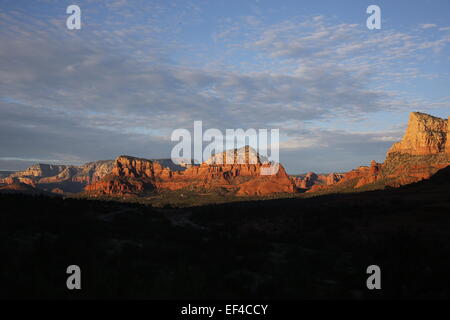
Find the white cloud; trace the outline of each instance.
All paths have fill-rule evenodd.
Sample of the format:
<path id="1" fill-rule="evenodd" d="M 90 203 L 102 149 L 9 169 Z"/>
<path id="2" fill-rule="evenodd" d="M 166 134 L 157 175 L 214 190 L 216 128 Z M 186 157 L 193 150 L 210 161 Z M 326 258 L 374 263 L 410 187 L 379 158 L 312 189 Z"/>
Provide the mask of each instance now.
<path id="1" fill-rule="evenodd" d="M 423 29 L 437 28 L 436 27 L 438 26 L 435 24 L 428 23 L 424 24 L 420 24 L 420 28 Z"/>

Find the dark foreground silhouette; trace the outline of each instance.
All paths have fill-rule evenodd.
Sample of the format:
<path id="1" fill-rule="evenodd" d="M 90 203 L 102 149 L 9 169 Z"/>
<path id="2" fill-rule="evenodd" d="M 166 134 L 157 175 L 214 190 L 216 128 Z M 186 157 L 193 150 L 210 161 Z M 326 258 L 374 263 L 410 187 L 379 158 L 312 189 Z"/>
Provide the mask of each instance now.
<path id="1" fill-rule="evenodd" d="M 359 193 L 328 195 L 314 198 L 240 202 L 189 208 L 153 208 L 147 205 L 102 201 L 13 194 L 0 195 L 2 209 L 0 215 L 0 298 L 138 298 L 161 299 L 224 298 L 271 298 L 275 299 L 320 298 L 449 298 L 450 291 L 450 167 L 437 172 L 431 179 L 397 189 Z M 74 264 L 80 266 L 82 273 L 82 290 L 69 291 L 66 287 L 66 267 Z M 380 266 L 382 290 L 369 291 L 366 286 L 366 267 L 374 264 Z"/>

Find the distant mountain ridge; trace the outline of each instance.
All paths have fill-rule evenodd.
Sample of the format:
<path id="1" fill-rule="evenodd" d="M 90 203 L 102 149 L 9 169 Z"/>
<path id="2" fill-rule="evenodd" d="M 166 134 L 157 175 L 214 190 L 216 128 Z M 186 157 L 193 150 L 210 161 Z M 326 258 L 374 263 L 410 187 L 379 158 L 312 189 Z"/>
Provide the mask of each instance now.
<path id="1" fill-rule="evenodd" d="M 0 179 L 2 179 L 7 177 L 11 175 L 17 171 L 3 170 L 5 171 L 0 171 Z"/>
<path id="2" fill-rule="evenodd" d="M 268 176 L 261 175 L 261 168 L 270 167 L 270 163 L 262 163 L 259 156 L 255 150 L 247 146 L 242 149 L 236 149 L 217 154 L 213 156 L 199 166 L 192 166 L 183 171 L 175 171 L 162 167 L 159 162 L 126 156 L 121 156 L 116 159 L 113 170 L 101 180 L 88 185 L 85 189 L 88 195 L 130 196 L 158 191 L 188 189 L 200 192 L 224 192 L 239 195 L 263 195 L 275 193 L 292 193 L 296 191 L 295 185 L 286 173 L 284 169 L 280 164 L 278 172 L 274 175 Z M 240 155 L 231 161 L 232 155 Z M 221 160 L 227 163 L 220 164 Z"/>
<path id="3" fill-rule="evenodd" d="M 401 141 L 393 144 L 386 154 L 386 159 L 383 163 L 371 162 L 369 166 L 361 166 L 346 173 L 317 174 L 312 172 L 299 176 L 288 176 L 281 164 L 277 173 L 272 176 L 261 176 L 261 169 L 270 166 L 269 162 L 249 146 L 217 153 L 199 165 L 193 165 L 187 160 L 183 160 L 176 164 L 170 159 L 144 159 L 124 155 L 112 160 L 90 162 L 80 166 L 64 165 L 36 164 L 25 170 L 13 173 L 0 180 L 5 186 L 1 187 L 6 190 L 8 185 L 14 185 L 17 190 L 25 188 L 21 184 L 56 193 L 76 193 L 83 192 L 89 196 L 107 195 L 112 196 L 131 196 L 167 190 L 177 190 L 186 189 L 200 192 L 223 192 L 236 195 L 265 195 L 277 193 L 316 192 L 342 192 L 354 190 L 380 189 L 388 186 L 396 187 L 429 178 L 440 169 L 450 166 L 450 129 L 449 120 L 438 118 L 419 112 L 412 112 L 410 116 L 407 129 Z"/>
<path id="4" fill-rule="evenodd" d="M 0 183 L 8 185 L 19 184 L 24 184 L 50 192 L 61 193 L 67 192 L 74 193 L 82 192 L 86 186 L 102 179 L 112 171 L 114 166 L 115 160 L 98 160 L 100 161 L 89 162 L 81 166 L 69 165 L 35 164 L 22 171 L 14 172 L 0 179 Z M 169 159 L 158 159 L 153 161 L 160 163 L 165 167 L 169 167 L 178 170 L 184 170 L 190 165 L 186 164 L 176 165 Z"/>
<path id="5" fill-rule="evenodd" d="M 104 160 L 102 161 L 90 162 L 80 166 L 68 165 L 38 164 L 31 166 L 25 170 L 16 172 L 1 180 L 0 181 L 6 184 L 23 183 L 47 191 L 51 191 L 56 188 L 58 193 L 65 192 L 79 192 L 83 190 L 84 186 L 102 178 L 109 173 L 112 168 L 113 160 Z"/>
<path id="6" fill-rule="evenodd" d="M 314 186 L 326 186 L 335 184 L 341 180 L 345 175 L 341 173 L 317 174 L 313 172 L 309 172 L 305 175 L 293 176 L 291 177 L 298 188 L 303 189 L 309 190 Z"/>

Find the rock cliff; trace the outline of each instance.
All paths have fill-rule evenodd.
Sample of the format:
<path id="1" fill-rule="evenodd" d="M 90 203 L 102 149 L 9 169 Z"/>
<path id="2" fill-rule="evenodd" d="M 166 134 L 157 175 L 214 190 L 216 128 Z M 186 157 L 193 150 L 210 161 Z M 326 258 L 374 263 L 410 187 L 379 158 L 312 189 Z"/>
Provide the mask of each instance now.
<path id="1" fill-rule="evenodd" d="M 395 187 L 416 182 L 430 177 L 439 170 L 450 165 L 449 122 L 448 120 L 435 117 L 419 112 L 412 112 L 410 115 L 408 125 L 405 133 L 401 141 L 396 143 L 388 150 L 386 158 L 383 163 L 377 163 L 372 161 L 370 167 L 360 167 L 344 174 L 340 181 L 327 187 L 317 188 L 313 188 L 308 191 L 339 191 L 351 189 L 376 189 L 383 188 L 387 186 Z"/>
<path id="2" fill-rule="evenodd" d="M 320 189 L 319 186 L 326 186 L 335 184 L 342 179 L 344 175 L 340 173 L 321 174 L 317 174 L 313 172 L 309 172 L 303 176 L 293 176 L 292 178 L 297 188 L 302 189 L 310 189 L 315 187 L 315 191 L 316 190 Z"/>
<path id="3" fill-rule="evenodd" d="M 446 137 L 445 152 L 448 154 L 450 154 L 450 117 L 449 115 L 447 122 L 447 132 Z"/>
<path id="4" fill-rule="evenodd" d="M 88 184 L 97 181 L 101 179 L 112 170 L 113 161 L 97 161 L 95 162 L 91 162 L 81 166 L 63 165 L 38 164 L 34 165 L 23 171 L 16 172 L 3 179 L 0 180 L 0 183 L 8 184 L 21 183 L 47 191 L 57 190 L 57 193 L 70 192 L 80 192 Z"/>
<path id="5" fill-rule="evenodd" d="M 280 164 L 277 174 L 268 176 L 261 175 L 261 169 L 270 166 L 270 164 L 261 162 L 260 158 L 256 151 L 248 147 L 243 150 L 238 149 L 217 154 L 198 166 L 193 166 L 181 171 L 173 171 L 166 167 L 162 167 L 157 161 L 121 156 L 116 159 L 111 173 L 102 179 L 87 186 L 84 190 L 91 195 L 101 195 L 124 196 L 156 191 L 187 189 L 201 191 L 224 191 L 239 195 L 265 195 L 273 193 L 290 193 L 295 192 L 295 186 Z M 230 162 L 232 155 L 243 155 L 244 158 L 235 158 Z"/>
<path id="6" fill-rule="evenodd" d="M 401 141 L 394 144 L 389 150 L 387 154 L 400 153 L 414 155 L 427 155 L 445 152 L 448 145 L 448 137 L 449 133 L 448 120 L 439 118 L 419 112 L 412 112 L 410 115 L 407 129 Z M 450 152 L 447 148 L 447 153 Z"/>
<path id="7" fill-rule="evenodd" d="M 182 171 L 191 166 L 187 164 L 176 165 L 169 159 L 160 159 L 150 161 L 154 164 L 155 170 L 145 166 L 147 160 L 140 162 L 137 158 L 122 156 L 115 160 L 106 160 L 90 162 L 80 166 L 64 165 L 36 164 L 25 170 L 13 173 L 2 179 L 0 179 L 0 183 L 7 184 L 22 183 L 36 188 L 61 194 L 68 192 L 75 193 L 83 191 L 86 186 L 97 182 L 116 171 L 117 176 L 129 174 L 129 176 L 142 176 L 148 178 L 146 175 L 151 175 L 153 170 L 159 175 L 158 171 L 163 171 L 167 174 L 170 170 L 167 169 L 170 167 L 177 170 Z M 117 170 L 124 170 L 123 174 Z"/>
<path id="8" fill-rule="evenodd" d="M 19 186 L 23 184 L 56 193 L 77 192 L 84 191 L 90 195 L 103 195 L 118 196 L 135 195 L 172 190 L 187 189 L 200 192 L 222 192 L 238 195 L 266 195 L 276 193 L 293 193 L 302 188 L 308 192 L 325 191 L 361 190 L 382 188 L 388 186 L 396 187 L 429 178 L 440 169 L 450 165 L 450 119 L 442 119 L 418 112 L 412 112 L 410 116 L 406 131 L 401 141 L 396 143 L 388 150 L 384 163 L 371 162 L 370 166 L 363 166 L 346 173 L 317 174 L 310 172 L 302 176 L 288 176 L 281 164 L 277 173 L 269 176 L 261 175 L 261 170 L 271 165 L 253 149 L 248 146 L 240 149 L 235 149 L 216 154 L 200 165 L 191 165 L 187 161 L 175 166 L 170 159 L 151 160 L 126 156 L 120 156 L 113 160 L 91 162 L 81 166 L 37 164 L 21 172 L 16 172 L 0 180 L 0 183 Z"/>

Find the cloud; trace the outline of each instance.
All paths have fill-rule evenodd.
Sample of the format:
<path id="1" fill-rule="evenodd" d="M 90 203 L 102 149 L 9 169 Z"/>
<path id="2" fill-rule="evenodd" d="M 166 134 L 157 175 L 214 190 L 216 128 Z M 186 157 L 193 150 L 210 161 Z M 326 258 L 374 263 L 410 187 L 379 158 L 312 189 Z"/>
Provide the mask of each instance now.
<path id="1" fill-rule="evenodd" d="M 305 120 L 322 118 L 343 112 L 354 113 L 375 111 L 382 108 L 381 101 L 386 97 L 382 92 L 368 88 L 365 84 L 367 74 L 363 72 L 355 73 L 341 66 L 330 64 L 302 66 L 290 74 L 263 72 L 242 73 L 235 71 L 218 71 L 165 63 L 157 52 L 143 62 L 138 56 L 122 54 L 94 36 L 80 37 L 69 35 L 55 37 L 52 32 L 35 34 L 32 30 L 26 30 L 21 38 L 6 32 L 0 35 L 1 42 L 5 44 L 0 53 L 1 95 L 17 100 L 29 105 L 58 108 L 82 116 L 99 127 L 113 128 L 122 131 L 132 128 L 145 130 L 149 128 L 166 130 L 189 125 L 196 119 L 202 119 L 213 127 L 235 126 L 266 127 L 271 123 L 276 113 L 278 123 L 295 117 Z M 120 43 L 121 36 L 109 35 L 110 43 Z M 140 42 L 126 46 L 139 46 Z"/>
<path id="2" fill-rule="evenodd" d="M 296 21 L 287 21 L 262 28 L 256 35 L 256 40 L 249 43 L 248 46 L 262 51 L 275 58 L 281 58 L 303 64 L 316 64 L 324 61 L 341 65 L 351 65 L 355 68 L 376 68 L 381 71 L 391 69 L 399 59 L 417 59 L 427 54 L 421 50 L 431 48 L 422 44 L 429 43 L 427 39 L 415 34 L 391 30 L 383 30 L 377 33 L 369 33 L 358 24 L 338 23 L 330 19 L 325 19 L 322 15 Z M 444 37 L 435 41 L 448 42 L 448 38 Z M 436 25 L 424 24 L 424 28 L 434 27 Z"/>
<path id="3" fill-rule="evenodd" d="M 359 119 L 373 113 L 408 109 L 412 106 L 427 105 L 424 101 L 382 87 L 387 81 L 422 76 L 420 70 L 411 67 L 419 56 L 429 54 L 429 49 L 444 48 L 450 40 L 446 36 L 430 41 L 413 34 L 388 31 L 370 37 L 355 24 L 335 24 L 324 16 L 311 17 L 300 22 L 291 20 L 268 25 L 261 16 L 245 16 L 214 35 L 218 46 L 225 43 L 219 57 L 210 56 L 202 63 L 192 63 L 205 48 L 177 40 L 179 22 L 188 10 L 178 11 L 175 17 L 167 7 L 157 7 L 153 13 L 143 7 L 143 14 L 122 5 L 122 0 L 108 5 L 112 17 L 104 21 L 87 20 L 80 32 L 71 32 L 65 29 L 63 20 L 35 18 L 19 12 L 12 14 L 0 13 L 0 136 L 5 137 L 0 144 L 0 157 L 6 158 L 68 160 L 82 161 L 109 158 L 125 153 L 141 156 L 163 157 L 170 153 L 169 135 L 174 128 L 191 128 L 194 120 L 203 120 L 205 128 L 280 128 L 289 139 L 284 146 L 292 152 L 320 146 L 360 146 L 367 137 L 372 144 L 385 146 L 391 136 L 385 133 L 378 135 L 322 131 L 304 136 L 302 131 L 291 129 L 292 123 L 307 131 L 309 122 L 339 118 Z M 229 63 L 229 57 L 248 63 L 249 69 Z M 133 23 L 135 14 L 149 23 Z M 194 5 L 188 5 L 196 17 L 199 11 Z M 407 61 L 404 67 L 398 65 L 399 59 Z"/>
<path id="4" fill-rule="evenodd" d="M 395 130 L 375 132 L 353 132 L 346 130 L 335 130 L 321 129 L 315 128 L 317 129 L 310 129 L 299 134 L 293 138 L 280 144 L 280 149 L 294 149 L 325 148 L 333 148 L 362 143 L 368 144 L 382 142 L 387 142 L 391 143 L 399 140 L 403 134 L 403 130 Z M 352 150 L 351 146 L 348 150 Z"/>
<path id="5" fill-rule="evenodd" d="M 0 151 L 0 161 L 24 161 L 29 162 L 41 158 L 40 162 L 80 164 L 89 161 L 104 159 L 112 159 L 122 153 L 149 157 L 162 158 L 170 152 L 170 147 L 164 140 L 148 134 L 130 133 L 123 133 L 98 127 L 93 123 L 85 119 L 83 115 L 69 114 L 61 110 L 23 105 L 12 103 L 0 102 L 0 134 L 2 141 Z"/>
<path id="6" fill-rule="evenodd" d="M 361 165 L 368 165 L 370 160 L 375 160 L 379 162 L 384 161 L 386 152 L 393 142 L 400 140 L 404 130 L 399 130 L 393 129 L 384 131 L 364 132 L 351 132 L 347 130 L 332 130 L 315 128 L 305 131 L 301 134 L 297 135 L 290 140 L 280 143 L 280 157 L 284 162 L 287 171 L 291 173 L 301 173 L 309 171 L 320 172 L 345 172 Z"/>
<path id="7" fill-rule="evenodd" d="M 420 24 L 420 28 L 422 29 L 426 29 L 435 28 L 438 26 L 435 24 L 428 23 L 426 24 Z"/>

